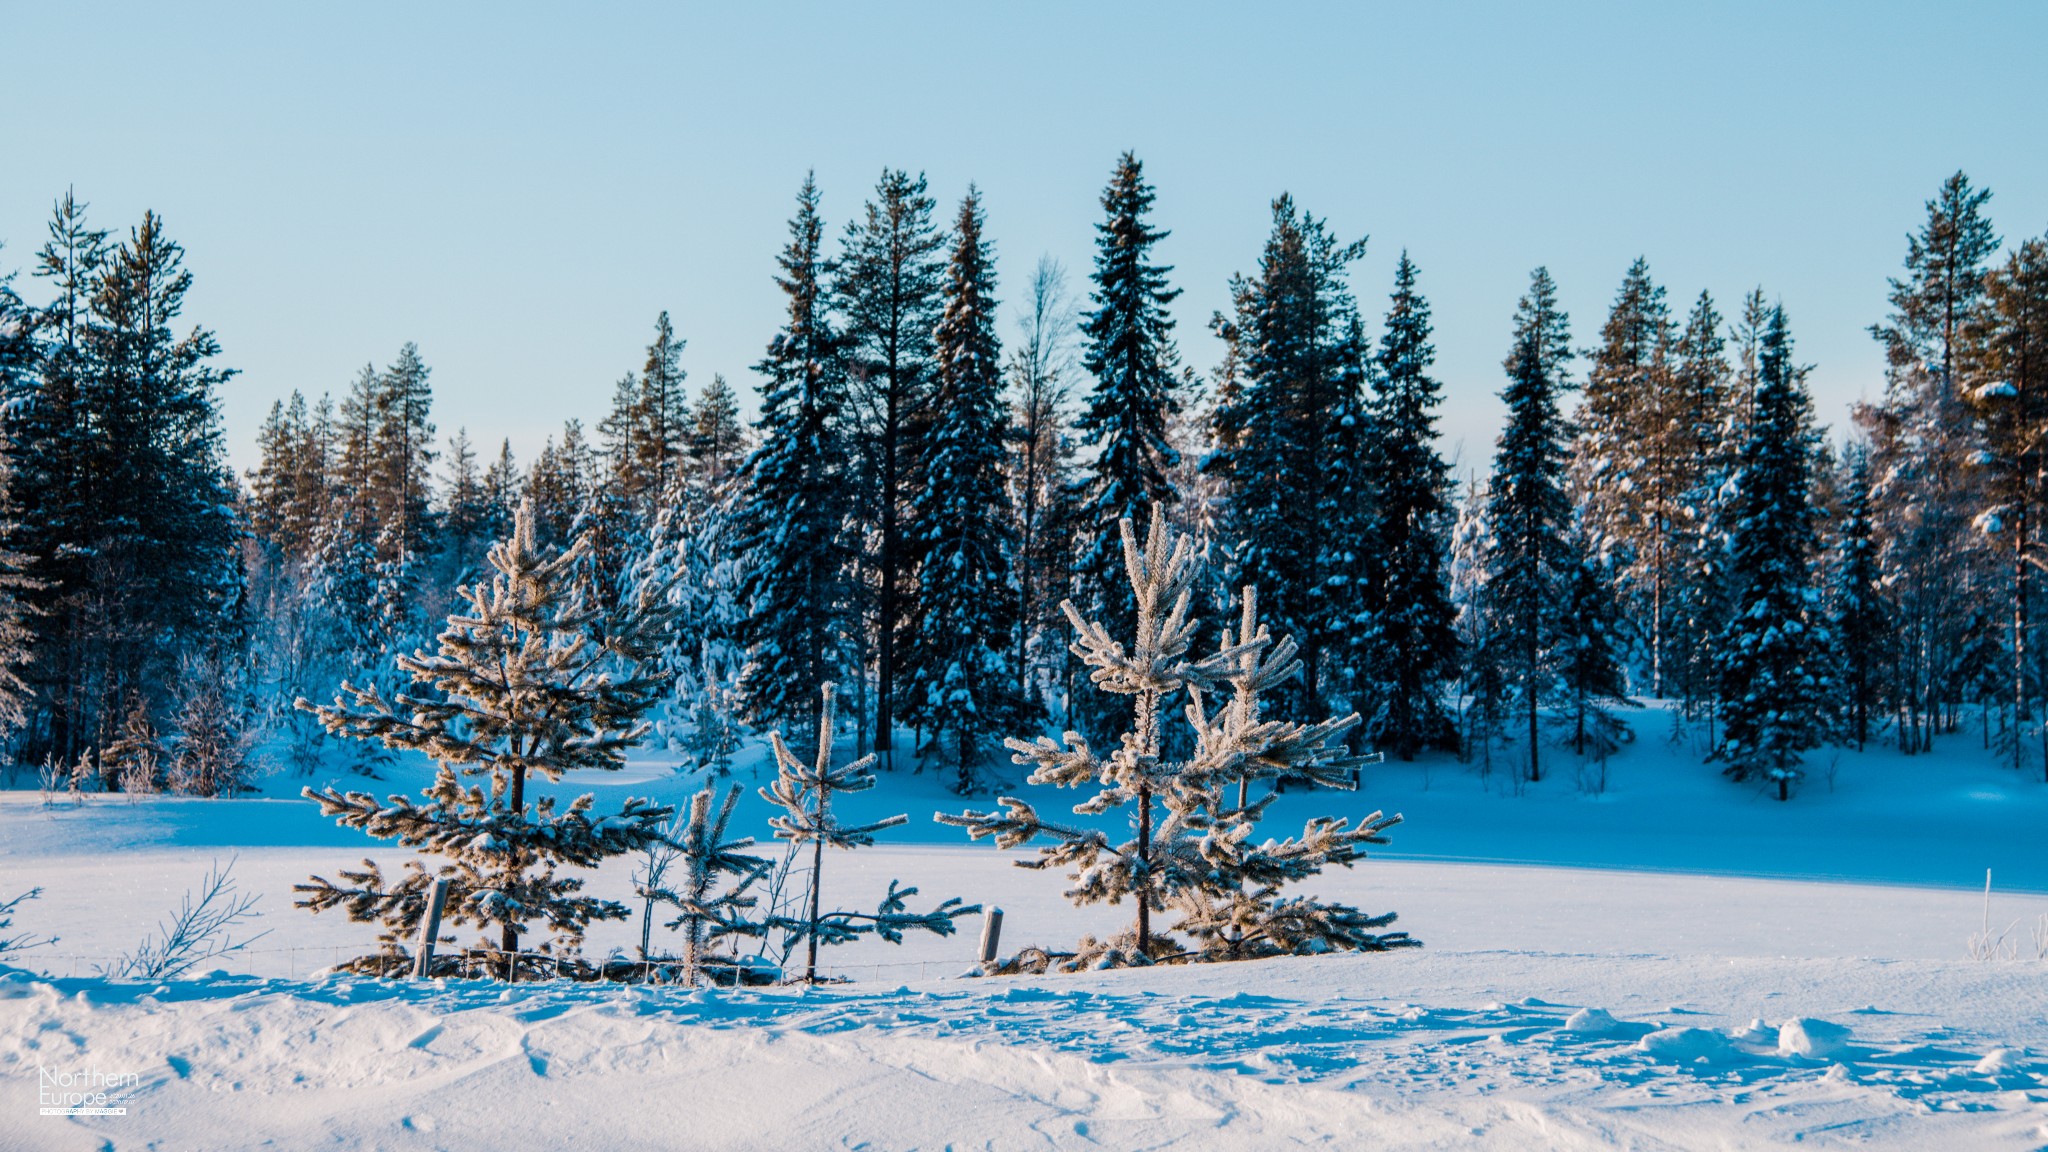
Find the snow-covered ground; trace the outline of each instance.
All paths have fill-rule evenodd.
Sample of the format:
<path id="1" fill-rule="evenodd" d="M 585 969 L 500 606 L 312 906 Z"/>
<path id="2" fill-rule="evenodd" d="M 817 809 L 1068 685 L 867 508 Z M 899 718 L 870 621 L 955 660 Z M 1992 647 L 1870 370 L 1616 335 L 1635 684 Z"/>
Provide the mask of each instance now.
<path id="1" fill-rule="evenodd" d="M 2048 1146 L 2048 970 L 2032 930 L 2048 922 L 2048 787 L 1995 764 L 1964 734 L 1931 757 L 1822 752 L 1803 793 L 1788 805 L 1718 778 L 1656 710 L 1635 717 L 1641 739 L 1610 764 L 1605 792 L 1561 754 L 1548 781 L 1519 789 L 1449 760 L 1369 769 L 1365 793 L 1283 796 L 1278 829 L 1316 812 L 1405 811 L 1391 847 L 1308 888 L 1377 911 L 1391 908 L 1427 947 L 1409 952 L 1025 979 L 963 980 L 973 936 L 854 946 L 831 959 L 845 986 L 755 991 L 389 983 L 309 974 L 369 943 L 369 928 L 290 908 L 292 883 L 372 855 L 388 863 L 401 855 L 324 822 L 287 779 L 271 779 L 267 799 L 221 802 L 106 798 L 45 811 L 34 792 L 0 793 L 0 897 L 41 885 L 15 926 L 62 937 L 0 978 L 0 1148 L 1257 1148 L 1282 1147 L 1722 1148 L 1802 1143 L 1903 1149 Z M 870 906 L 890 879 L 1006 909 L 1005 946 L 1060 944 L 1124 921 L 1124 908 L 1071 909 L 1057 877 L 1011 868 L 1009 856 L 928 821 L 931 810 L 962 806 L 934 777 L 898 772 L 860 802 L 863 812 L 909 811 L 914 822 L 884 847 L 827 857 L 827 898 Z M 262 893 L 261 938 L 211 978 L 137 987 L 94 978 L 94 966 L 127 949 L 217 860 L 233 855 L 243 889 Z M 137 1074 L 122 1116 L 62 1118 L 37 1115 L 38 1068 Z M 677 798 L 691 788 L 652 756 L 616 779 L 565 782 L 564 790 Z M 1982 925 L 1984 868 L 1994 870 L 1990 917 L 2021 958 L 1971 961 L 1964 943 Z M 595 878 L 594 890 L 624 896 L 631 870 L 623 862 Z M 399 765 L 373 792 L 416 787 L 424 766 Z M 628 928 L 594 934 L 595 951 L 629 943 Z M 766 806 L 750 800 L 738 822 L 760 828 Z"/>

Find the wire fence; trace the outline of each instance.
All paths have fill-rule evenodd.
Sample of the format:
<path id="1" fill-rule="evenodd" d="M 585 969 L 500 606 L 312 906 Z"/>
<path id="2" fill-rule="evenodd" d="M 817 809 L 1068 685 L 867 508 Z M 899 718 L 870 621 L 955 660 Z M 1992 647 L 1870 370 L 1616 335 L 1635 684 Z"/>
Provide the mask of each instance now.
<path id="1" fill-rule="evenodd" d="M 255 957 L 281 957 L 284 978 L 311 977 L 367 953 L 360 945 L 295 945 L 263 948 L 239 948 L 230 953 L 208 958 L 196 967 L 243 976 L 277 976 L 278 972 L 258 973 L 245 960 Z M 970 960 L 923 960 L 819 964 L 819 982 L 859 984 L 960 977 L 976 967 Z M 120 955 L 46 952 L 40 949 L 24 949 L 5 958 L 15 966 L 54 978 L 97 977 L 117 971 L 131 958 Z M 515 956 L 554 969 L 556 979 L 561 979 L 563 966 L 620 963 L 652 972 L 681 968 L 683 961 L 677 957 L 655 957 L 644 961 L 628 957 L 585 957 L 521 951 Z M 803 985 L 801 965 L 784 968 L 784 978 L 778 984 Z M 740 971 L 730 956 L 707 957 L 707 963 Z M 648 983 L 672 984 L 676 981 L 649 979 Z M 726 983 L 706 977 L 703 985 Z M 582 981 L 590 984 L 618 981 Z M 190 979 L 186 976 L 158 979 Z M 493 954 L 502 961 L 502 951 Z"/>

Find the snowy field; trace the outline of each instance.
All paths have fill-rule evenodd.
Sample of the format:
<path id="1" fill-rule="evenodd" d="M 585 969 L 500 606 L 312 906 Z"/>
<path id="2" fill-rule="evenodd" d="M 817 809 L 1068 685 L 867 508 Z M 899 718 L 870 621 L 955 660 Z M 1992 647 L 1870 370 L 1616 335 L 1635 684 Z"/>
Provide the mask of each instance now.
<path id="1" fill-rule="evenodd" d="M 1788 805 L 1718 778 L 1655 711 L 1635 717 L 1640 740 L 1609 764 L 1606 783 L 1560 754 L 1547 781 L 1522 788 L 1448 760 L 1369 768 L 1364 795 L 1286 795 L 1276 806 L 1276 833 L 1312 813 L 1406 812 L 1389 849 L 1307 887 L 1374 911 L 1392 909 L 1427 947 L 1408 952 L 1025 979 L 965 980 L 974 935 L 837 949 L 830 968 L 849 983 L 818 989 L 677 991 L 565 985 L 403 984 L 313 975 L 336 957 L 368 948 L 370 928 L 292 909 L 290 884 L 370 856 L 400 859 L 289 798 L 304 781 L 272 777 L 264 800 L 93 800 L 46 810 L 34 792 L 0 793 L 0 897 L 41 885 L 15 927 L 62 937 L 0 976 L 0 1149 L 1064 1148 L 1727 1148 L 1779 1146 L 2032 1149 L 2048 1146 L 2048 968 L 2036 932 L 2048 924 L 2048 787 L 1990 762 L 1973 732 L 1951 737 L 1938 757 L 1821 752 L 1802 793 Z M 1070 909 L 1058 878 L 1011 868 L 1008 856 L 929 822 L 929 812 L 969 805 L 907 770 L 888 776 L 862 809 L 913 815 L 886 846 L 826 860 L 826 898 L 870 905 L 891 878 L 1006 910 L 1004 948 L 1061 944 L 1124 921 L 1125 908 Z M 206 979 L 140 986 L 95 979 L 94 967 L 130 948 L 216 861 L 231 857 L 269 932 Z M 137 1074 L 122 1117 L 37 1116 L 38 1066 Z M 691 788 L 653 757 L 614 779 L 565 782 L 563 790 L 677 799 Z M 1985 868 L 1995 875 L 1989 915 L 2015 958 L 1970 960 L 1965 942 L 1983 923 Z M 372 792 L 416 787 L 425 767 L 398 764 Z M 624 897 L 629 864 L 597 876 L 594 891 Z M 595 952 L 629 945 L 637 929 L 594 933 Z M 750 800 L 737 822 L 764 831 L 765 805 Z"/>

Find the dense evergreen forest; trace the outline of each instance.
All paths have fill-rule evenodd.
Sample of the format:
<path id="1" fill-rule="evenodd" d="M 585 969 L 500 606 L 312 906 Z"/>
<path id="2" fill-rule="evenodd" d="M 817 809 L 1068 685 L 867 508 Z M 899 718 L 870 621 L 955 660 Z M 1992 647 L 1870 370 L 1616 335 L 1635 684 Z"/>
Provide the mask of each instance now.
<path id="1" fill-rule="evenodd" d="M 753 370 L 759 418 L 746 424 L 734 383 L 686 380 L 680 364 L 689 318 L 655 317 L 642 360 L 591 427 L 571 418 L 532 460 L 435 428 L 430 365 L 410 343 L 331 393 L 295 393 L 273 404 L 248 475 L 228 468 L 216 398 L 233 356 L 182 314 L 192 276 L 161 218 L 109 232 L 67 192 L 28 262 L 0 248 L 0 730 L 13 768 L 93 789 L 233 794 L 259 769 L 306 773 L 327 762 L 378 774 L 375 742 L 334 740 L 296 701 L 330 699 L 341 682 L 396 693 L 395 655 L 428 645 L 526 503 L 539 549 L 588 540 L 574 561 L 582 601 L 602 609 L 657 587 L 673 600 L 651 670 L 664 684 L 656 734 L 682 763 L 718 766 L 752 733 L 815 746 L 823 683 L 834 682 L 856 746 L 894 769 L 946 772 L 964 792 L 1008 769 L 1002 737 L 1069 728 L 1101 741 L 1121 730 L 1088 680 L 1061 603 L 1125 636 L 1135 613 L 1118 522 L 1146 523 L 1154 505 L 1209 553 L 1195 601 L 1205 634 L 1222 630 L 1237 588 L 1254 585 L 1264 621 L 1298 645 L 1305 673 L 1273 696 L 1292 714 L 1360 713 L 1354 743 L 1401 757 L 1450 752 L 1538 779 L 1556 752 L 1602 758 L 1632 736 L 1629 708 L 1642 698 L 1674 699 L 1712 735 L 1713 770 L 1794 797 L 1805 753 L 1828 742 L 1930 751 L 1947 738 L 1995 743 L 2021 772 L 2048 772 L 2044 658 L 2035 637 L 2048 406 L 2048 238 L 2005 244 L 1988 217 L 1990 195 L 1957 172 L 1926 203 L 1873 334 L 1888 358 L 1880 399 L 1857 407 L 1834 436 L 1817 421 L 1794 339 L 1796 310 L 1759 288 L 1732 302 L 1665 289 L 1644 259 L 1627 268 L 1598 328 L 1575 332 L 1543 267 L 1500 332 L 1505 420 L 1489 474 L 1458 478 L 1441 454 L 1428 273 L 1403 255 L 1383 307 L 1348 275 L 1366 245 L 1283 195 L 1212 326 L 1226 352 L 1206 374 L 1182 361 L 1170 307 L 1180 291 L 1155 249 L 1171 221 L 1134 155 L 1110 174 L 1085 283 L 1047 259 L 1023 285 L 1001 285 L 979 195 L 944 211 L 920 175 L 891 169 L 837 235 L 807 179 L 771 268 L 787 306 Z"/>

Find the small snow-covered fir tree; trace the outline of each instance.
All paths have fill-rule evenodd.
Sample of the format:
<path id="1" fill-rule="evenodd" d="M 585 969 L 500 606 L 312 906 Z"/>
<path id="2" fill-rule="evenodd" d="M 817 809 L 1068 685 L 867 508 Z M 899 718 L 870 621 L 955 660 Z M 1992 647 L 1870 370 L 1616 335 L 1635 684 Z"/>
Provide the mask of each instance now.
<path id="1" fill-rule="evenodd" d="M 1356 714 L 1309 725 L 1263 717 L 1258 697 L 1302 671 L 1291 639 L 1276 640 L 1257 620 L 1254 594 L 1246 589 L 1239 627 L 1210 658 L 1188 659 L 1196 625 L 1188 613 L 1202 563 L 1187 539 L 1174 537 L 1157 505 L 1142 547 L 1128 518 L 1120 523 L 1125 567 L 1138 610 L 1130 644 L 1112 638 L 1102 624 L 1085 620 L 1071 602 L 1062 605 L 1079 636 L 1073 647 L 1098 689 L 1132 700 L 1132 721 L 1115 752 L 1100 756 L 1082 735 L 1009 741 L 1018 762 L 1035 765 L 1031 783 L 1098 789 L 1073 811 L 1083 816 L 1128 810 L 1133 836 L 1117 844 L 1101 831 L 1051 823 L 1020 797 L 999 797 L 1004 811 L 935 815 L 1007 850 L 1041 838 L 1053 841 L 1021 867 L 1072 867 L 1069 898 L 1077 904 L 1135 902 L 1133 929 L 1107 940 L 1086 937 L 1074 953 L 1046 958 L 1064 970 L 1337 950 L 1378 950 L 1412 944 L 1405 933 L 1381 934 L 1394 915 L 1371 916 L 1347 906 L 1280 894 L 1284 886 L 1362 857 L 1400 817 L 1373 813 L 1354 828 L 1346 818 L 1314 818 L 1297 839 L 1254 841 L 1253 833 L 1273 796 L 1249 800 L 1251 783 L 1284 777 L 1352 789 L 1358 759 L 1337 740 L 1359 722 Z M 1193 753 L 1182 760 L 1162 756 L 1162 706 L 1185 690 Z M 1189 945 L 1153 928 L 1152 913 L 1178 911 L 1177 929 L 1193 939 Z M 1228 690 L 1228 699 L 1210 711 L 1207 694 Z"/>
<path id="2" fill-rule="evenodd" d="M 872 754 L 838 767 L 831 766 L 836 706 L 836 685 L 823 685 L 816 760 L 808 765 L 791 752 L 778 731 L 770 733 L 779 778 L 759 793 L 785 810 L 770 820 L 776 837 L 812 851 L 803 916 L 771 918 L 772 927 L 784 933 L 785 945 L 806 944 L 805 981 L 816 982 L 818 947 L 846 942 L 862 934 L 873 933 L 893 943 L 900 943 L 904 930 L 921 929 L 943 936 L 955 931 L 955 918 L 981 911 L 979 906 L 962 906 L 959 898 L 949 898 L 927 913 L 910 913 L 904 901 L 918 892 L 916 888 L 900 888 L 895 880 L 874 914 L 822 909 L 821 873 L 825 846 L 848 849 L 873 845 L 875 832 L 907 823 L 908 815 L 896 815 L 864 825 L 843 824 L 832 808 L 835 794 L 870 790 L 877 781 L 871 770 L 877 758 Z"/>
<path id="3" fill-rule="evenodd" d="M 436 955 L 436 974 L 517 978 L 522 974 L 594 974 L 578 954 L 587 924 L 629 915 L 617 901 L 581 895 L 583 880 L 557 873 L 558 867 L 593 868 L 607 858 L 641 850 L 659 838 L 672 809 L 629 798 L 617 814 L 598 816 L 587 793 L 560 809 L 552 795 L 530 801 L 526 788 L 532 775 L 555 781 L 577 769 L 615 770 L 648 728 L 642 717 L 660 695 L 658 679 L 644 675 L 672 609 L 646 590 L 607 619 L 574 593 L 574 572 L 589 544 L 584 538 L 550 558 L 536 548 L 533 506 L 520 507 L 512 536 L 491 549 L 492 582 L 460 589 L 466 610 L 450 616 L 436 652 L 397 657 L 397 666 L 429 690 L 417 696 L 344 685 L 332 706 L 298 705 L 317 714 L 330 733 L 427 755 L 440 764 L 424 804 L 397 794 L 382 802 L 365 793 L 303 790 L 338 822 L 444 861 L 431 870 L 410 860 L 401 878 L 387 879 L 372 860 L 337 884 L 317 876 L 297 887 L 312 912 L 344 907 L 352 920 L 381 922 L 380 951 L 344 965 L 352 971 L 389 976 L 409 970 L 408 943 L 414 939 L 433 879 L 451 880 L 445 922 L 498 931 L 459 951 Z M 521 938 L 538 921 L 551 935 L 537 946 L 522 949 Z M 458 775 L 489 776 L 488 788 L 464 785 Z"/>

